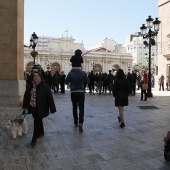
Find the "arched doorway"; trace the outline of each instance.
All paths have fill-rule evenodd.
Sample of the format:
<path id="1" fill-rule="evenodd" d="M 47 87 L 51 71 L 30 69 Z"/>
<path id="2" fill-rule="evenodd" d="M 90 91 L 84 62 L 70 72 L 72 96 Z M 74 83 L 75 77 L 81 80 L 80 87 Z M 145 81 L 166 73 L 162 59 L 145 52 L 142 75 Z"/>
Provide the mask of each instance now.
<path id="1" fill-rule="evenodd" d="M 52 72 L 56 71 L 60 73 L 61 69 L 60 65 L 57 63 L 53 63 L 51 66 L 51 72 Z"/>
<path id="2" fill-rule="evenodd" d="M 117 69 L 121 69 L 120 68 L 118 64 L 114 64 L 116 65 L 113 65 L 112 70 L 113 72 L 119 70 Z"/>
<path id="3" fill-rule="evenodd" d="M 32 68 L 34 63 L 33 62 L 29 62 L 26 66 L 26 72 L 31 72 Z"/>
<path id="4" fill-rule="evenodd" d="M 95 64 L 94 69 L 95 74 L 97 72 L 102 72 L 102 68 L 100 64 Z"/>

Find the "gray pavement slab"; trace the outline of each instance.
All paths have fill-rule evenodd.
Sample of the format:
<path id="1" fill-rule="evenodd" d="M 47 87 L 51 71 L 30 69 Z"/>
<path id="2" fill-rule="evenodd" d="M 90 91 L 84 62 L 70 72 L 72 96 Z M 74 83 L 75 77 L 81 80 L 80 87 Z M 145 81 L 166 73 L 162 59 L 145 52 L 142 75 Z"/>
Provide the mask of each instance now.
<path id="1" fill-rule="evenodd" d="M 11 169 L 20 170 L 90 170 L 163 170 L 170 169 L 170 167 L 165 161 L 163 156 L 164 152 L 164 144 L 163 139 L 170 127 L 170 91 L 158 91 L 153 88 L 153 97 L 148 99 L 148 101 L 140 101 L 140 92 L 139 90 L 135 96 L 129 96 L 129 106 L 125 107 L 125 128 L 121 129 L 117 118 L 118 114 L 118 110 L 114 105 L 114 99 L 112 95 L 106 94 L 98 95 L 96 92 L 94 96 L 86 92 L 84 130 L 81 134 L 77 128 L 75 128 L 72 116 L 72 108 L 70 96 L 70 93 L 67 89 L 65 94 L 53 94 L 58 112 L 51 114 L 43 120 L 45 132 L 45 136 L 38 139 L 37 144 L 34 148 L 31 148 L 29 144 L 32 137 L 33 123 L 33 119 L 31 115 L 27 115 L 27 119 L 29 127 L 28 134 L 12 140 L 11 132 L 4 128 L 5 121 L 9 119 L 14 119 L 21 114 L 21 108 L 0 107 L 0 170 L 9 170 Z M 158 108 L 142 109 L 138 106 L 154 106 Z"/>

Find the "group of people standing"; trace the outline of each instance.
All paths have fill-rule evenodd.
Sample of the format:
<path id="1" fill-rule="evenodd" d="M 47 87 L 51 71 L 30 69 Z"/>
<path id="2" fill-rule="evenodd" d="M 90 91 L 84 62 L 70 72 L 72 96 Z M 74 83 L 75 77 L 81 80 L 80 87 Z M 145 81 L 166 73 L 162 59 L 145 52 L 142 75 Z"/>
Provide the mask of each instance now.
<path id="1" fill-rule="evenodd" d="M 80 68 L 83 62 L 82 51 L 78 49 L 74 52 L 76 53 L 71 57 L 70 61 L 72 64 L 72 68 L 66 77 L 65 73 L 59 74 L 56 72 L 51 76 L 49 72 L 44 75 L 37 71 L 33 71 L 30 77 L 30 81 L 27 83 L 26 90 L 24 95 L 23 104 L 23 109 L 27 112 L 32 114 L 34 121 L 34 127 L 32 140 L 30 144 L 33 148 L 36 144 L 38 138 L 44 135 L 43 119 L 51 113 L 56 113 L 56 108 L 52 93 L 52 88 L 54 91 L 54 93 L 58 93 L 60 84 L 61 93 L 65 93 L 65 89 L 62 88 L 61 81 L 64 86 L 69 84 L 71 94 L 72 110 L 73 118 L 75 127 L 78 127 L 80 132 L 83 132 L 84 114 L 85 92 L 87 86 L 90 94 L 94 94 L 94 82 L 96 81 L 98 85 L 99 94 L 104 93 L 108 90 L 115 98 L 115 106 L 118 107 L 119 114 L 118 119 L 121 128 L 125 128 L 124 117 L 124 107 L 128 105 L 128 99 L 129 95 L 135 95 L 136 87 L 136 83 L 137 77 L 135 72 L 125 74 L 122 69 L 118 69 L 118 71 L 113 75 L 110 70 L 108 74 L 104 74 L 100 73 L 96 75 L 92 71 L 88 74 Z M 143 101 L 143 92 L 145 95 L 145 100 L 147 100 L 146 92 L 147 91 L 141 88 L 141 98 Z M 141 82 L 143 84 L 147 84 L 148 80 L 147 75 L 145 75 Z"/>
<path id="2" fill-rule="evenodd" d="M 55 93 L 59 93 L 59 92 L 63 94 L 65 93 L 65 79 L 66 75 L 65 75 L 64 71 L 61 71 L 60 73 L 57 71 L 56 71 L 52 73 L 50 72 L 52 71 L 47 71 L 45 72 L 42 70 L 38 72 L 42 73 L 41 74 L 45 83 L 49 85 L 49 86 L 53 91 L 55 95 Z M 30 84 L 31 80 L 32 82 L 32 77 L 33 69 L 30 73 L 28 72 L 27 71 L 24 75 L 26 82 L 26 84 Z"/>

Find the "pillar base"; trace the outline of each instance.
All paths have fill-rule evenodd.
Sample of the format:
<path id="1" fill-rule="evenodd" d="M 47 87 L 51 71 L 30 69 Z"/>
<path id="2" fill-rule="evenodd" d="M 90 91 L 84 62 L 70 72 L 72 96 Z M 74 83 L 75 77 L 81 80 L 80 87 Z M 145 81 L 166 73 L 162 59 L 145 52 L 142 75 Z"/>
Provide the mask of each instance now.
<path id="1" fill-rule="evenodd" d="M 153 97 L 153 96 L 152 92 L 147 92 L 147 97 Z"/>
<path id="2" fill-rule="evenodd" d="M 0 106 L 5 106 L 20 107 L 22 106 L 23 98 L 24 93 L 26 88 L 26 84 L 25 80 L 0 80 Z"/>

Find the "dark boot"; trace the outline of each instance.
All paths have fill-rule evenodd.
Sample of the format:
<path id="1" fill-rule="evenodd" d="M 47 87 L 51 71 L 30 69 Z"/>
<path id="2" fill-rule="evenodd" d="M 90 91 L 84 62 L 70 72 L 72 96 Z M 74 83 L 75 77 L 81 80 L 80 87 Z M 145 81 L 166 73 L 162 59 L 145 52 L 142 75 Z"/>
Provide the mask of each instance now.
<path id="1" fill-rule="evenodd" d="M 37 142 L 37 139 L 33 138 L 32 139 L 32 140 L 30 144 L 33 148 L 36 144 Z"/>
<path id="2" fill-rule="evenodd" d="M 124 128 L 125 126 L 125 124 L 123 123 L 121 123 L 120 128 Z"/>

